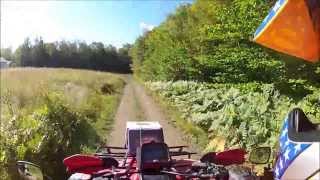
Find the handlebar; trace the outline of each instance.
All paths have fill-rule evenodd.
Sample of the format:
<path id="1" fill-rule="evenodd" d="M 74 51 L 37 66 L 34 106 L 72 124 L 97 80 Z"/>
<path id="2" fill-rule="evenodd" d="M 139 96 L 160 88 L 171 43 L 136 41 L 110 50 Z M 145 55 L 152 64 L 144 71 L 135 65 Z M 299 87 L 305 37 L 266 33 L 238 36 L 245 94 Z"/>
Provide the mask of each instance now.
<path id="1" fill-rule="evenodd" d="M 226 169 L 217 165 L 210 165 L 205 167 L 205 170 L 194 171 L 190 170 L 189 173 L 186 173 L 178 172 L 174 170 L 161 170 L 160 173 L 172 175 L 185 177 L 187 179 L 193 178 L 206 179 L 215 178 L 219 178 L 226 179 L 224 178 L 226 174 L 224 174 L 228 171 Z M 101 177 L 106 178 L 111 178 L 129 176 L 136 173 L 142 173 L 139 171 L 125 171 L 121 172 L 121 171 L 116 172 L 114 169 L 112 172 L 103 172 L 97 173 L 92 175 L 93 178 Z M 215 168 L 217 169 L 213 170 L 211 170 Z"/>
<path id="2" fill-rule="evenodd" d="M 216 179 L 228 179 L 228 170 L 224 167 L 219 165 L 211 164 L 213 163 L 209 163 L 205 164 L 201 164 L 200 166 L 194 167 L 190 167 L 192 168 L 185 172 L 178 172 L 174 169 L 168 170 L 163 170 L 160 172 L 167 174 L 179 176 L 182 176 L 188 179 L 192 178 L 205 179 L 215 178 Z"/>
<path id="3" fill-rule="evenodd" d="M 163 173 L 173 175 L 179 176 L 183 176 L 183 177 L 188 179 L 192 178 L 207 179 L 213 178 L 217 178 L 217 176 L 212 174 L 198 174 L 194 173 L 190 174 L 175 172 L 169 171 L 160 171 Z"/>
<path id="4" fill-rule="evenodd" d="M 188 170 L 180 172 L 173 168 L 169 169 L 164 169 L 157 171 L 161 174 L 165 174 L 184 177 L 184 178 L 189 179 L 195 178 L 198 179 L 212 179 L 210 178 L 219 179 L 227 179 L 228 175 L 228 171 L 224 166 L 218 165 L 211 163 L 204 163 L 196 162 L 198 163 L 193 163 Z M 123 169 L 117 169 L 113 167 L 113 168 L 106 169 L 93 174 L 91 174 L 92 179 L 99 178 L 113 178 L 117 179 L 128 178 L 133 174 L 138 173 L 143 173 L 143 170 L 142 172 L 134 169 L 129 168 Z"/>

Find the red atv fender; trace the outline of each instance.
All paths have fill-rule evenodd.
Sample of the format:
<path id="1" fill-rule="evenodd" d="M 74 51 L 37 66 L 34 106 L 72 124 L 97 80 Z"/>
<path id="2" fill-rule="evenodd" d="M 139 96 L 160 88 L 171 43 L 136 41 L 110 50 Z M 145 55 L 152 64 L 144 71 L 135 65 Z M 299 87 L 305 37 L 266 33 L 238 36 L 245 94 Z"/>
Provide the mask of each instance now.
<path id="1" fill-rule="evenodd" d="M 85 155 L 77 154 L 68 157 L 63 160 L 64 165 L 67 167 L 67 172 L 71 174 L 75 172 L 81 173 L 90 174 L 97 172 L 103 169 L 105 169 L 104 165 L 104 161 L 100 158 L 96 156 L 90 155 Z"/>
<path id="2" fill-rule="evenodd" d="M 234 164 L 243 164 L 245 161 L 245 157 L 246 151 L 243 149 L 231 149 L 233 150 L 228 150 L 221 152 L 215 153 L 217 152 L 211 152 L 204 155 L 200 160 L 202 162 L 209 162 L 217 164 L 226 166 Z"/>
<path id="3" fill-rule="evenodd" d="M 232 149 L 234 150 L 229 150 L 217 153 L 215 157 L 215 163 L 217 164 L 226 166 L 234 164 L 243 164 L 245 161 L 245 157 L 246 151 L 243 149 Z"/>

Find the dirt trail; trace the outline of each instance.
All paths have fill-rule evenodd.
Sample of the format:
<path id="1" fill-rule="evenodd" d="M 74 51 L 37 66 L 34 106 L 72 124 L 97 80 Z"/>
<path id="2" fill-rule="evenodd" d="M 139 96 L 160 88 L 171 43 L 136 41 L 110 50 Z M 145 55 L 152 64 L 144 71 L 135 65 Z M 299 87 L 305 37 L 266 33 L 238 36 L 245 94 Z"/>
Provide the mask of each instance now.
<path id="1" fill-rule="evenodd" d="M 160 108 L 146 92 L 144 88 L 139 84 L 133 80 L 132 76 L 128 76 L 124 79 L 126 79 L 127 83 L 124 89 L 124 93 L 117 112 L 115 119 L 113 130 L 109 139 L 108 142 L 109 145 L 124 146 L 124 138 L 126 122 L 129 121 L 138 121 L 142 120 L 153 121 L 158 121 L 162 126 L 164 130 L 165 141 L 169 146 L 182 145 L 188 145 L 183 138 L 183 134 L 178 131 L 174 126 L 167 121 L 166 117 Z"/>

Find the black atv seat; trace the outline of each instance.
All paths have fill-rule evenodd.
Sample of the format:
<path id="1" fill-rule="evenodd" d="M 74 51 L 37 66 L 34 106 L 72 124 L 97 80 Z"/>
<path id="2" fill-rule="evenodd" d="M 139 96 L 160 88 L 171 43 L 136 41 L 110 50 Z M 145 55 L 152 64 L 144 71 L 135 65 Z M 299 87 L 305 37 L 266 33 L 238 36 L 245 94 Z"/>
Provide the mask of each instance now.
<path id="1" fill-rule="evenodd" d="M 300 142 L 320 142 L 320 124 L 315 124 L 310 121 L 302 110 L 298 108 L 294 108 L 289 114 L 288 117 L 288 138 L 293 141 Z"/>
<path id="2" fill-rule="evenodd" d="M 151 143 L 147 143 L 142 145 L 142 146 L 137 148 L 136 156 L 137 162 L 137 168 L 140 170 L 141 174 L 141 179 L 144 180 L 169 180 L 173 179 L 167 174 L 164 174 L 160 172 L 161 169 L 170 166 L 171 158 L 170 159 L 169 149 L 166 143 L 152 142 Z"/>

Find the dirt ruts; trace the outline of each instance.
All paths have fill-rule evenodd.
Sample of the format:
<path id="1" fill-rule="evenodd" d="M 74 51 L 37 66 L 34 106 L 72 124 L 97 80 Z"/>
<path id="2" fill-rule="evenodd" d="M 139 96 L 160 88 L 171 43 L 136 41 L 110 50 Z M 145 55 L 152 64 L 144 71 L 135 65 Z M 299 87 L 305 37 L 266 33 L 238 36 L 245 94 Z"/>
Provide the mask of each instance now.
<path id="1" fill-rule="evenodd" d="M 169 146 L 182 145 L 189 145 L 183 137 L 184 135 L 168 121 L 165 115 L 161 109 L 147 93 L 143 86 L 142 86 L 133 79 L 132 76 L 126 76 L 125 79 L 126 83 L 121 101 L 116 114 L 112 132 L 108 139 L 108 145 L 120 146 L 124 146 L 125 131 L 126 121 L 139 121 L 143 120 L 148 121 L 158 121 L 162 126 L 164 130 L 165 141 Z"/>

